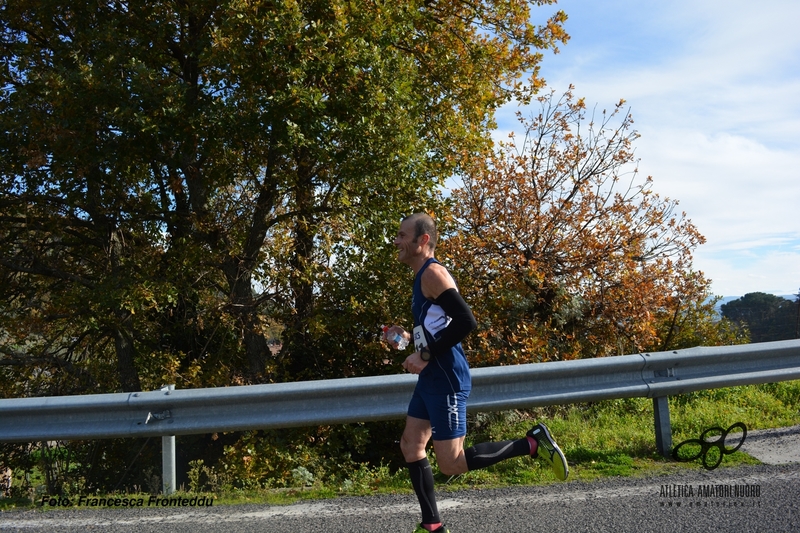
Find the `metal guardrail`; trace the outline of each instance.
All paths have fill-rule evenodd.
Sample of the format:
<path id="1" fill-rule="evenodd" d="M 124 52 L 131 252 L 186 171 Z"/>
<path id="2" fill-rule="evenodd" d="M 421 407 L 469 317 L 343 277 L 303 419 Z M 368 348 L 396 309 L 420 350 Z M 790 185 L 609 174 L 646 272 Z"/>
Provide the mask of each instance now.
<path id="1" fill-rule="evenodd" d="M 217 388 L 74 396 L 0 399 L 0 442 L 20 442 L 162 436 L 349 423 L 403 418 L 416 380 L 416 375 L 384 376 Z M 666 397 L 703 389 L 800 379 L 800 340 L 734 346 L 710 347 L 579 360 L 472 369 L 473 389 L 469 403 L 469 412 L 490 411 L 621 398 L 646 397 L 654 399 L 656 441 L 660 452 L 667 456 L 671 448 L 671 432 Z"/>

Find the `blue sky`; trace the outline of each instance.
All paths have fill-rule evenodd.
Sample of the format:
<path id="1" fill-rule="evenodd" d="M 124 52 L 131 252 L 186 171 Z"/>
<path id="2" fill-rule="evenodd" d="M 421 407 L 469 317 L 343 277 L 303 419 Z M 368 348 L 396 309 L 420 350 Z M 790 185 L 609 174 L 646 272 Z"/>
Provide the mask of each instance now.
<path id="1" fill-rule="evenodd" d="M 708 241 L 694 253 L 694 267 L 713 280 L 712 292 L 725 296 L 737 296 L 756 291 L 792 295 L 800 290 L 800 0 L 723 1 L 709 0 L 646 2 L 639 0 L 560 0 L 557 5 L 534 8 L 534 18 L 540 20 L 559 8 L 569 15 L 566 27 L 571 39 L 556 56 L 546 52 L 541 71 L 550 88 L 561 94 L 573 83 L 576 97 L 585 97 L 588 107 L 611 108 L 621 97 L 627 101 L 641 137 L 635 144 L 641 176 L 653 176 L 655 193 L 676 200 Z M 513 105 L 498 113 L 499 139 L 516 126 Z"/>

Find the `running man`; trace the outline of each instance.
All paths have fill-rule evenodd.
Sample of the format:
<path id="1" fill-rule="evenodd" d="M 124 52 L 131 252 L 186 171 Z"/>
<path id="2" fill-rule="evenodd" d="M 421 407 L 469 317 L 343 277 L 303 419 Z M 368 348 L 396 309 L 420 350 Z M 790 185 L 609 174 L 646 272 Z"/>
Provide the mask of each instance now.
<path id="1" fill-rule="evenodd" d="M 436 224 L 428 214 L 418 213 L 403 219 L 394 242 L 398 250 L 398 260 L 411 268 L 415 274 L 412 301 L 414 324 L 413 334 L 398 326 L 392 326 L 384 335 L 385 339 L 394 338 L 397 332 L 412 343 L 415 351 L 402 362 L 403 369 L 420 377 L 408 408 L 406 424 L 401 440 L 401 449 L 409 469 L 412 484 L 421 506 L 422 520 L 414 533 L 446 532 L 439 515 L 434 492 L 434 478 L 426 453 L 426 445 L 431 438 L 441 472 L 447 475 L 457 475 L 492 465 L 509 458 L 528 455 L 541 460 L 549 466 L 560 481 L 568 477 L 567 461 L 544 424 L 538 423 L 522 439 L 478 444 L 468 449 L 463 448 L 466 432 L 466 402 L 471 389 L 470 370 L 460 342 L 477 326 L 471 310 L 459 293 L 451 274 L 434 258 L 437 236 Z"/>

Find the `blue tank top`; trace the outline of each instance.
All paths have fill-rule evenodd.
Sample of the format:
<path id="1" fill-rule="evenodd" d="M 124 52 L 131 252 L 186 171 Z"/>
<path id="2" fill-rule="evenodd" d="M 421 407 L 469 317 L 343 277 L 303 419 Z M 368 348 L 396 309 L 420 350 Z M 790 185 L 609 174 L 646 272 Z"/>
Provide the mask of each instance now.
<path id="1" fill-rule="evenodd" d="M 436 355 L 423 370 L 420 374 L 417 386 L 422 392 L 450 394 L 455 392 L 471 390 L 471 380 L 468 363 L 462 347 L 460 343 L 451 348 L 449 352 Z M 440 306 L 425 298 L 422 291 L 421 282 L 422 275 L 431 263 L 438 262 L 435 258 L 431 258 L 423 266 L 417 274 L 414 283 L 412 297 L 412 311 L 414 319 L 414 327 L 422 325 L 428 346 L 438 338 L 437 334 L 449 324 L 451 318 L 446 315 Z"/>

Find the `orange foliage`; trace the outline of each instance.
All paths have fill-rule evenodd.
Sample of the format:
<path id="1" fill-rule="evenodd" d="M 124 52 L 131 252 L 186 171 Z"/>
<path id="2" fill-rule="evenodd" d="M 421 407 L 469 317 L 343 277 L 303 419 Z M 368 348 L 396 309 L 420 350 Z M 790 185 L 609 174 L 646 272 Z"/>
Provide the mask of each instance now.
<path id="1" fill-rule="evenodd" d="M 701 273 L 692 272 L 692 250 L 705 240 L 684 213 L 676 213 L 677 203 L 653 193 L 651 178 L 639 179 L 632 144 L 639 134 L 632 130 L 632 119 L 621 100 L 611 111 L 594 112 L 588 117 L 584 100 L 575 98 L 570 90 L 558 100 L 552 94 L 539 98 L 541 113 L 526 119 L 518 115 L 525 133 L 521 141 L 513 136 L 484 160 L 472 159 L 464 166 L 463 187 L 453 192 L 455 219 L 450 222 L 457 228 L 442 247 L 480 324 L 479 331 L 469 339 L 470 359 L 476 365 L 496 365 L 611 355 L 656 349 L 660 346 L 659 324 L 679 311 L 683 301 L 707 297 L 708 282 Z"/>

